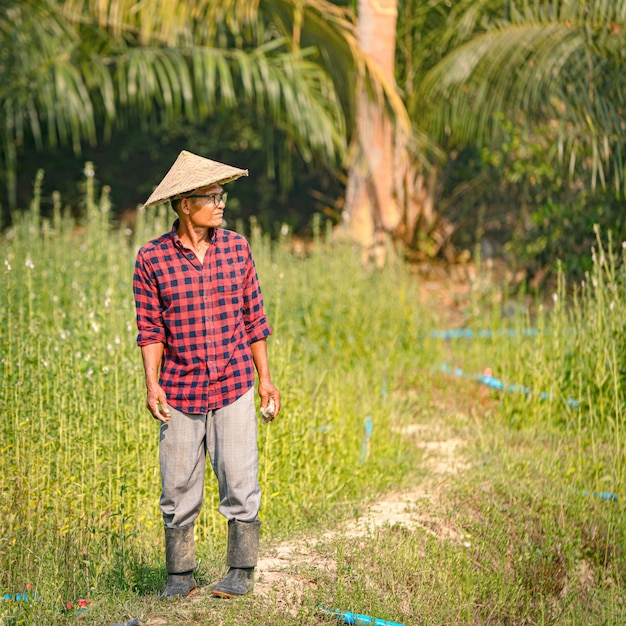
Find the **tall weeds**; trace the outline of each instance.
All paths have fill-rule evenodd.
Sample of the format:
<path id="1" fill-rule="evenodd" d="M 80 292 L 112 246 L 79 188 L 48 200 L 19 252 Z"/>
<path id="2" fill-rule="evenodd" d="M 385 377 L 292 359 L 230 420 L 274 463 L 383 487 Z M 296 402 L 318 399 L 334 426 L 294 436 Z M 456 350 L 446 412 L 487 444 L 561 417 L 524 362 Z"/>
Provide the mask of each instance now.
<path id="1" fill-rule="evenodd" d="M 274 381 L 284 394 L 281 418 L 260 428 L 263 539 L 274 539 L 328 525 L 356 513 L 361 504 L 381 491 L 401 487 L 415 469 L 416 450 L 400 435 L 402 426 L 414 421 L 425 399 L 410 397 L 406 389 L 419 379 L 421 392 L 428 394 L 428 381 L 444 360 L 491 384 L 508 428 L 555 439 L 554 457 L 542 459 L 551 489 L 541 496 L 528 495 L 529 501 L 554 503 L 553 493 L 615 494 L 618 499 L 603 541 L 596 541 L 592 523 L 579 517 L 590 544 L 609 547 L 626 492 L 623 436 L 626 386 L 626 266 L 623 252 L 598 232 L 592 270 L 582 285 L 569 285 L 563 275 L 549 304 L 525 310 L 476 287 L 468 320 L 474 338 L 442 341 L 430 332 L 445 323 L 440 311 L 426 309 L 419 301 L 416 281 L 400 263 L 375 272 L 362 269 L 356 250 L 332 243 L 318 224 L 314 245 L 305 257 L 293 254 L 288 233 L 274 243 L 254 224 L 235 226 L 250 238 L 274 335 L 268 344 Z M 133 232 L 112 228 L 107 191 L 95 196 L 92 167 L 85 167 L 84 219 L 77 222 L 56 202 L 50 217 L 41 216 L 38 178 L 31 209 L 14 216 L 13 226 L 3 236 L 0 257 L 0 546 L 0 592 L 14 594 L 32 584 L 31 604 L 2 604 L 0 621 L 51 623 L 64 619 L 67 602 L 124 593 L 155 594 L 164 580 L 161 516 L 159 510 L 158 427 L 145 408 L 143 373 L 136 337 L 132 279 L 135 252 L 142 243 L 170 229 L 173 213 L 139 211 Z M 207 474 L 205 502 L 197 527 L 200 579 L 222 564 L 227 527 L 216 511 L 217 490 L 213 477 Z M 451 384 L 444 393 L 457 394 L 461 391 Z M 547 582 L 552 560 L 544 567 Z"/>
<path id="2" fill-rule="evenodd" d="M 53 623 L 68 601 L 105 594 L 115 589 L 155 593 L 164 580 L 161 519 L 159 510 L 158 427 L 145 408 L 143 374 L 136 336 L 132 275 L 136 249 L 149 239 L 170 229 L 174 214 L 139 212 L 133 233 L 112 228 L 107 190 L 96 199 L 91 166 L 85 168 L 85 218 L 78 223 L 57 204 L 50 218 L 41 217 L 38 179 L 31 209 L 14 216 L 13 225 L 3 236 L 0 296 L 0 511 L 3 521 L 0 531 L 0 589 L 12 593 L 32 584 L 42 601 L 31 606 L 41 623 Z M 363 271 L 352 249 L 332 249 L 321 231 L 311 255 L 304 260 L 290 253 L 288 237 L 275 245 L 252 224 L 249 233 L 274 334 L 268 343 L 274 380 L 284 394 L 281 419 L 259 429 L 264 538 L 276 537 L 332 521 L 352 512 L 354 504 L 402 481 L 412 460 L 407 445 L 391 427 L 401 409 L 388 394 L 406 367 L 419 368 L 424 357 L 419 348 L 425 326 L 415 313 L 417 302 L 415 287 L 400 266 L 376 274 Z M 217 489 L 213 477 L 208 475 L 204 508 L 196 527 L 200 557 L 224 546 L 227 526 L 216 512 Z"/>

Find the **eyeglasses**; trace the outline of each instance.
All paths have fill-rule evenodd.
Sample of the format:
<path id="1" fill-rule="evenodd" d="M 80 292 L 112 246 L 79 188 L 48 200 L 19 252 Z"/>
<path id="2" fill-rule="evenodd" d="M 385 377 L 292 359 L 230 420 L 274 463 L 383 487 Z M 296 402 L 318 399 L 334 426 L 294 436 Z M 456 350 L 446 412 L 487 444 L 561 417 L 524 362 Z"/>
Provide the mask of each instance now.
<path id="1" fill-rule="evenodd" d="M 224 192 L 220 194 L 195 194 L 184 196 L 186 198 L 204 198 L 208 199 L 212 201 L 213 205 L 217 207 L 222 201 L 226 203 L 228 195 L 228 192 Z"/>

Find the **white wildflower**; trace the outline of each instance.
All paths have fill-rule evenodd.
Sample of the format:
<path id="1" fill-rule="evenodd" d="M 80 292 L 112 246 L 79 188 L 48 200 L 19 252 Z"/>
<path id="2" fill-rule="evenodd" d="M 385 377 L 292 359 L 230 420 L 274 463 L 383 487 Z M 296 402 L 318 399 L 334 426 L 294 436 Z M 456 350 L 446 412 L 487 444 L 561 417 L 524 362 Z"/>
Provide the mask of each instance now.
<path id="1" fill-rule="evenodd" d="M 557 293 L 553 293 L 552 296 L 553 301 L 555 304 L 558 300 L 558 295 Z"/>
<path id="2" fill-rule="evenodd" d="M 100 325 L 97 322 L 93 321 L 91 322 L 91 326 L 94 332 L 97 333 L 98 333 L 100 329 Z"/>
<path id="3" fill-rule="evenodd" d="M 89 378 L 93 375 L 94 371 L 94 370 L 90 368 L 86 373 L 86 376 Z"/>
<path id="4" fill-rule="evenodd" d="M 26 267 L 31 270 L 35 269 L 35 266 L 31 258 L 29 257 L 26 258 L 25 265 Z"/>
<path id="5" fill-rule="evenodd" d="M 8 259 L 4 259 L 6 260 L 4 262 L 7 269 L 7 271 L 11 271 L 11 267 L 10 263 Z"/>

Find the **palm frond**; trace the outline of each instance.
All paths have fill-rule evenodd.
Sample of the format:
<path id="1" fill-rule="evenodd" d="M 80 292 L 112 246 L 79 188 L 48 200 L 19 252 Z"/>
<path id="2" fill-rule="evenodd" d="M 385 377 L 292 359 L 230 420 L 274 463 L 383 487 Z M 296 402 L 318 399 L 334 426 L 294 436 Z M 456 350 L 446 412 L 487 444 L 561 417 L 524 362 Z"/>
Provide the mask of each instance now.
<path id="1" fill-rule="evenodd" d="M 591 157 L 592 186 L 606 181 L 606 170 L 615 151 L 623 151 L 626 145 L 626 135 L 621 123 L 623 107 L 626 18 L 626 2 L 598 0 L 585 3 L 571 1 L 553 2 L 538 0 L 534 2 L 511 2 L 508 18 L 473 20 L 478 32 L 454 48 L 426 73 L 420 87 L 420 97 L 427 105 L 418 123 L 432 130 L 435 136 L 444 143 L 468 142 L 477 137 L 487 140 L 497 135 L 500 116 L 520 112 L 529 120 L 539 117 L 557 120 L 567 141 L 571 164 L 576 162 L 580 147 L 587 144 Z"/>
<path id="2" fill-rule="evenodd" d="M 284 36 L 290 39 L 294 47 L 314 48 L 319 56 L 319 62 L 332 78 L 337 92 L 340 96 L 349 124 L 353 125 L 356 106 L 355 95 L 360 84 L 364 85 L 370 97 L 384 107 L 389 115 L 394 121 L 399 133 L 408 133 L 411 126 L 404 103 L 397 90 L 395 85 L 363 51 L 359 43 L 353 14 L 348 10 L 334 5 L 324 0 L 306 0 L 296 3 L 286 0 L 263 0 L 260 4 L 260 9 L 271 15 L 273 19 L 279 26 Z"/>

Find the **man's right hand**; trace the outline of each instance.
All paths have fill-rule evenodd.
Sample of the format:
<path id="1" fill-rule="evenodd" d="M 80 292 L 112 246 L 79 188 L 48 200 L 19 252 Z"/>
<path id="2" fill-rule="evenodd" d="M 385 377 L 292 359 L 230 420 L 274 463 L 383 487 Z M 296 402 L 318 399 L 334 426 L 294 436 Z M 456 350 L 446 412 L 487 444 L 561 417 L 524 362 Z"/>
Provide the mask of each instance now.
<path id="1" fill-rule="evenodd" d="M 147 392 L 147 397 L 146 406 L 154 418 L 162 422 L 167 422 L 170 418 L 170 413 L 165 392 L 158 383 L 158 373 L 164 350 L 164 345 L 161 343 L 153 343 L 141 347 L 142 358 L 144 367 Z"/>
<path id="2" fill-rule="evenodd" d="M 149 386 L 147 390 L 147 397 L 146 406 L 155 419 L 165 423 L 169 421 L 170 417 L 170 412 L 167 401 L 166 395 L 160 385 L 155 385 L 153 386 Z"/>

